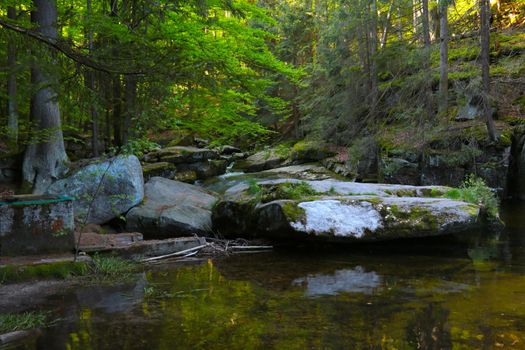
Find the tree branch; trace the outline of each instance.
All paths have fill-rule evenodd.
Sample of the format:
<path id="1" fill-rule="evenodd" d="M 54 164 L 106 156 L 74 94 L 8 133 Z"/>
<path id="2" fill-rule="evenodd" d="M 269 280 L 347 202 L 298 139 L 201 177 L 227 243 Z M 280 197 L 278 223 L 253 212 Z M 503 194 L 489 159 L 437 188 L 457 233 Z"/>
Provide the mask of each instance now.
<path id="1" fill-rule="evenodd" d="M 142 75 L 146 73 L 143 71 L 128 71 L 116 69 L 100 63 L 75 50 L 70 46 L 62 41 L 45 36 L 30 29 L 24 28 L 10 23 L 0 18 L 0 26 L 18 33 L 26 35 L 62 53 L 69 58 L 82 65 L 90 68 L 110 74 L 137 75 Z"/>

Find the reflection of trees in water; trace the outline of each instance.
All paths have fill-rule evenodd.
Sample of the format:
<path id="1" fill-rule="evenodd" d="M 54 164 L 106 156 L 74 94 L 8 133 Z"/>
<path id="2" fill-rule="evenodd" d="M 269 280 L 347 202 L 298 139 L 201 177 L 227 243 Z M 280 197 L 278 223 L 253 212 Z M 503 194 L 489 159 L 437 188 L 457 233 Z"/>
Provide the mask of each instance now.
<path id="1" fill-rule="evenodd" d="M 445 350 L 453 348 L 451 339 L 450 326 L 448 321 L 449 311 L 436 303 L 431 303 L 417 312 L 415 316 L 407 325 L 407 340 L 415 349 L 428 350 Z"/>

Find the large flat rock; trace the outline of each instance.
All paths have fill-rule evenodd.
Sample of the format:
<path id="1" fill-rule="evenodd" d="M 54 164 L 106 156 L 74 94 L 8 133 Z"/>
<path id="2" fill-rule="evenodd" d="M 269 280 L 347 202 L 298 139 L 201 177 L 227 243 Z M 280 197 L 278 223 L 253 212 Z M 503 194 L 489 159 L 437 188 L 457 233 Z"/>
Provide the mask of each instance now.
<path id="1" fill-rule="evenodd" d="M 213 217 L 216 228 L 223 234 L 244 236 L 248 235 L 278 239 L 317 238 L 335 241 L 375 241 L 414 237 L 433 236 L 459 232 L 473 228 L 479 225 L 480 206 L 442 197 L 450 188 L 438 186 L 411 186 L 344 182 L 332 180 L 314 181 L 300 181 L 292 179 L 275 180 L 259 181 L 256 186 L 240 184 L 227 190 L 222 201 L 215 206 Z M 291 184 L 307 186 L 310 192 L 300 195 L 289 190 Z"/>
<path id="2" fill-rule="evenodd" d="M 145 199 L 143 203 L 129 211 L 126 218 L 128 231 L 134 231 L 142 233 L 145 238 L 163 238 L 208 234 L 212 231 L 211 211 L 218 198 L 214 194 L 200 187 L 159 177 L 153 177 L 145 184 Z"/>

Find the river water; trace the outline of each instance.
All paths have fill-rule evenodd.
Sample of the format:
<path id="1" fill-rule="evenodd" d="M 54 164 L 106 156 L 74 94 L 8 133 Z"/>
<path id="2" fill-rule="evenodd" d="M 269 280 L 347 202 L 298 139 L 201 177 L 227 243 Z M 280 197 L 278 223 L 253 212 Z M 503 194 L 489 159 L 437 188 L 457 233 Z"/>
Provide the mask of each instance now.
<path id="1" fill-rule="evenodd" d="M 22 349 L 394 349 L 525 349 L 525 205 L 513 203 L 503 210 L 507 227 L 503 233 L 478 232 L 467 235 L 469 239 L 445 238 L 349 247 L 279 249 L 270 253 L 246 254 L 182 264 L 166 263 L 137 276 L 133 282 L 121 286 L 80 288 L 50 299 L 41 307 L 60 319 L 38 337 L 18 346 Z"/>

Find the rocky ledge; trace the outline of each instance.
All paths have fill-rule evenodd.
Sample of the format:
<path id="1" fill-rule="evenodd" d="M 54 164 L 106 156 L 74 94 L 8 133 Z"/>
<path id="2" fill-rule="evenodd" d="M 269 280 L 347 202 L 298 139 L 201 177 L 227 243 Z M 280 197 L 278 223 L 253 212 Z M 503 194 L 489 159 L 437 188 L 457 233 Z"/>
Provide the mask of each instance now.
<path id="1" fill-rule="evenodd" d="M 301 181 L 293 179 L 282 179 L 256 182 L 238 185 L 227 190 L 222 200 L 216 204 L 213 210 L 213 227 L 224 235 L 239 236 L 264 237 L 278 239 L 314 238 L 335 241 L 375 241 L 405 238 L 441 235 L 460 232 L 476 227 L 481 224 L 479 205 L 444 198 L 450 188 L 439 186 L 413 186 L 357 183 L 331 180 L 313 181 Z"/>

